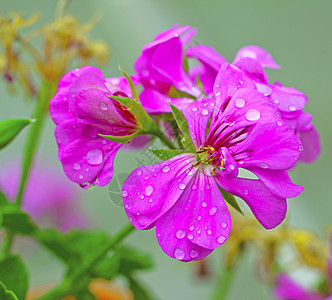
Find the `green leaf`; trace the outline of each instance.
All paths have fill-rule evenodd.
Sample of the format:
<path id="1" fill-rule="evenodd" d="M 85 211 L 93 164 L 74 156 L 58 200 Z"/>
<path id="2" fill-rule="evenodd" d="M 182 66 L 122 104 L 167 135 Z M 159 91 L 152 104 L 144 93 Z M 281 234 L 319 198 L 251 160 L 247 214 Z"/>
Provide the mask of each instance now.
<path id="1" fill-rule="evenodd" d="M 14 292 L 18 299 L 24 299 L 27 291 L 28 285 L 28 274 L 26 270 L 25 266 L 23 262 L 19 256 L 10 256 L 0 262 L 0 280 L 5 286 L 9 290 Z"/>
<path id="2" fill-rule="evenodd" d="M 195 100 L 197 98 L 187 93 L 177 89 L 175 87 L 171 87 L 171 88 L 168 93 L 168 97 L 173 98 L 186 98 Z"/>
<path id="3" fill-rule="evenodd" d="M 33 122 L 34 122 L 34 120 L 28 119 L 8 119 L 10 120 L 6 120 L 0 121 L 0 149 L 1 149 L 8 145 L 19 133 L 24 127 Z"/>
<path id="4" fill-rule="evenodd" d="M 174 117 L 180 129 L 183 134 L 182 143 L 187 150 L 193 153 L 196 153 L 196 150 L 191 139 L 187 122 L 182 112 L 176 107 L 171 104 L 170 104 Z"/>
<path id="5" fill-rule="evenodd" d="M 0 299 L 5 300 L 18 300 L 18 299 L 14 293 L 6 288 L 6 287 L 1 281 L 0 284 Z"/>
<path id="6" fill-rule="evenodd" d="M 150 153 L 151 152 L 157 157 L 163 160 L 167 160 L 177 155 L 183 154 L 184 153 L 188 153 L 188 151 L 187 150 L 173 149 L 153 149 L 149 148 Z"/>
<path id="7" fill-rule="evenodd" d="M 0 226 L 8 229 L 14 232 L 24 235 L 30 235 L 34 233 L 37 228 L 35 224 L 31 220 L 30 216 L 24 212 L 14 203 L 9 202 L 4 195 L 0 193 Z"/>
<path id="8" fill-rule="evenodd" d="M 149 293 L 144 286 L 135 279 L 133 277 L 129 277 L 129 286 L 132 292 L 133 292 L 134 298 L 136 300 L 152 300 L 156 298 L 152 297 L 151 297 Z"/>
<path id="9" fill-rule="evenodd" d="M 186 74 L 187 73 L 188 75 L 189 69 L 189 65 L 188 58 L 184 50 L 183 55 L 182 66 Z"/>
<path id="10" fill-rule="evenodd" d="M 219 189 L 225 201 L 226 201 L 234 208 L 243 215 L 243 213 L 234 196 L 234 195 L 231 194 L 224 190 L 219 187 Z"/>
<path id="11" fill-rule="evenodd" d="M 130 87 L 133 98 L 139 101 L 139 98 L 137 90 L 132 80 L 128 74 L 123 70 L 120 68 L 119 68 L 122 73 L 125 77 Z"/>
<path id="12" fill-rule="evenodd" d="M 110 256 L 107 256 L 100 261 L 96 265 L 92 270 L 91 275 L 94 278 L 103 278 L 108 280 L 112 279 L 119 273 L 119 269 L 121 260 L 121 256 L 117 253 L 112 252 Z"/>
<path id="13" fill-rule="evenodd" d="M 138 131 L 130 135 L 124 136 L 115 136 L 99 134 L 101 137 L 105 138 L 114 142 L 121 143 L 125 143 L 125 144 L 132 140 L 135 137 L 140 135 L 144 135 L 145 133 L 141 131 Z"/>
<path id="14" fill-rule="evenodd" d="M 150 255 L 131 249 L 127 247 L 122 247 L 115 251 L 121 258 L 119 272 L 128 276 L 129 275 L 133 272 L 139 270 L 143 270 L 150 269 L 153 267 L 153 263 L 151 258 Z"/>

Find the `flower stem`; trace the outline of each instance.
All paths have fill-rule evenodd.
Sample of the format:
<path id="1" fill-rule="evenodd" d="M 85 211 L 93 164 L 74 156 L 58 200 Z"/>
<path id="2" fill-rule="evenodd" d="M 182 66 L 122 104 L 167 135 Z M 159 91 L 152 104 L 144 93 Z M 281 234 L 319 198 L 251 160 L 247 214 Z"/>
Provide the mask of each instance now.
<path id="1" fill-rule="evenodd" d="M 234 275 L 234 268 L 229 268 L 225 267 L 221 272 L 217 280 L 217 281 L 211 300 L 225 300 L 227 296 L 229 290 L 231 286 Z"/>
<path id="2" fill-rule="evenodd" d="M 37 120 L 31 124 L 30 128 L 23 153 L 22 168 L 20 184 L 18 192 L 16 199 L 16 204 L 20 206 L 23 197 L 26 184 L 33 161 L 38 144 L 46 112 L 47 112 L 47 107 L 52 89 L 51 83 L 44 82 L 41 87 L 37 98 L 34 112 L 32 117 Z M 7 231 L 7 235 L 3 245 L 1 257 L 5 257 L 9 255 L 14 235 L 12 231 Z"/>
<path id="3" fill-rule="evenodd" d="M 159 138 L 163 143 L 164 144 L 171 149 L 176 149 L 175 145 L 172 143 L 160 129 L 159 127 L 155 126 L 153 128 L 149 133 Z"/>
<path id="4" fill-rule="evenodd" d="M 115 249 L 122 240 L 126 237 L 132 232 L 134 231 L 135 227 L 129 223 L 120 230 L 117 234 L 113 236 L 100 252 L 96 253 L 96 255 L 88 263 L 84 264 L 79 268 L 63 279 L 63 281 L 54 289 L 38 299 L 41 300 L 57 300 L 62 298 L 70 294 L 70 293 L 80 280 L 82 276 L 84 276 L 90 268 L 95 266 L 95 264 L 99 262 L 109 251 Z"/>

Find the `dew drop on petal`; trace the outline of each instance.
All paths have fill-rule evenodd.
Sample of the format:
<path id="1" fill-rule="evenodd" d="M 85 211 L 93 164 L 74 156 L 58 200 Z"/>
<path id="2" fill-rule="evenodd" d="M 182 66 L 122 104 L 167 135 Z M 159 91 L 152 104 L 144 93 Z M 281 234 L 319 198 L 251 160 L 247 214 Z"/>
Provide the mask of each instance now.
<path id="1" fill-rule="evenodd" d="M 81 173 L 79 176 L 79 179 L 83 179 L 83 175 Z"/>
<path id="2" fill-rule="evenodd" d="M 102 102 L 100 102 L 99 105 L 100 109 L 105 111 L 108 110 L 108 107 L 106 103 Z"/>
<path id="3" fill-rule="evenodd" d="M 226 238 L 226 237 L 222 235 L 217 238 L 217 242 L 221 244 L 225 242 Z"/>
<path id="4" fill-rule="evenodd" d="M 192 109 L 193 112 L 197 111 L 197 107 L 195 105 Z"/>
<path id="5" fill-rule="evenodd" d="M 125 197 L 127 197 L 128 193 L 126 190 L 123 190 L 122 192 L 122 196 Z"/>
<path id="6" fill-rule="evenodd" d="M 277 104 L 279 104 L 279 99 L 275 98 L 277 99 L 274 99 L 274 103 Z"/>
<path id="7" fill-rule="evenodd" d="M 137 173 L 140 177 L 143 173 L 140 169 Z"/>
<path id="8" fill-rule="evenodd" d="M 79 170 L 81 167 L 79 163 L 74 163 L 73 166 L 74 171 L 75 170 Z"/>
<path id="9" fill-rule="evenodd" d="M 221 226 L 224 230 L 227 226 L 227 223 L 223 222 L 222 221 Z"/>
<path id="10" fill-rule="evenodd" d="M 201 220 L 201 218 L 203 217 L 199 216 L 198 215 L 197 220 Z"/>
<path id="11" fill-rule="evenodd" d="M 150 185 L 146 187 L 145 190 L 146 195 L 149 196 L 151 195 L 154 189 L 153 186 Z"/>
<path id="12" fill-rule="evenodd" d="M 191 230 L 189 231 L 193 231 L 194 229 L 194 225 L 191 225 L 189 229 Z"/>
<path id="13" fill-rule="evenodd" d="M 297 108 L 293 105 L 291 105 L 288 107 L 289 111 L 295 111 L 296 109 Z"/>
<path id="14" fill-rule="evenodd" d="M 256 109 L 250 108 L 252 109 L 250 109 L 246 112 L 245 116 L 248 121 L 256 121 L 260 119 L 260 112 Z"/>
<path id="15" fill-rule="evenodd" d="M 216 95 L 217 97 L 221 95 L 221 92 L 217 92 Z"/>
<path id="16" fill-rule="evenodd" d="M 189 233 L 187 236 L 188 239 L 191 240 L 195 237 L 194 236 L 192 233 Z"/>
<path id="17" fill-rule="evenodd" d="M 207 207 L 207 204 L 204 200 L 202 203 L 202 207 Z"/>
<path id="18" fill-rule="evenodd" d="M 278 120 L 277 121 L 276 123 L 278 127 L 282 126 L 282 121 Z"/>
<path id="19" fill-rule="evenodd" d="M 208 115 L 208 110 L 207 109 L 203 109 L 202 111 L 202 115 Z"/>
<path id="20" fill-rule="evenodd" d="M 179 260 L 182 260 L 185 256 L 185 252 L 180 248 L 176 248 L 173 253 L 175 258 Z"/>
<path id="21" fill-rule="evenodd" d="M 249 195 L 247 194 L 249 193 L 247 189 L 245 189 L 244 192 L 245 195 Z"/>
<path id="22" fill-rule="evenodd" d="M 266 169 L 270 168 L 269 167 L 269 165 L 267 163 L 263 162 L 260 164 L 261 168 Z"/>
<path id="23" fill-rule="evenodd" d="M 185 231 L 181 229 L 179 229 L 175 232 L 177 233 L 175 234 L 178 239 L 181 239 L 185 237 Z"/>
<path id="24" fill-rule="evenodd" d="M 170 168 L 169 166 L 164 166 L 162 169 L 163 172 L 165 173 L 169 172 Z"/>
<path id="25" fill-rule="evenodd" d="M 235 166 L 231 164 L 229 166 L 230 170 L 234 170 L 235 168 Z"/>
<path id="26" fill-rule="evenodd" d="M 210 209 L 209 213 L 211 216 L 215 214 L 217 211 L 218 210 L 216 206 L 214 206 Z"/>
<path id="27" fill-rule="evenodd" d="M 211 185 L 210 187 L 210 184 L 206 184 L 205 188 L 208 189 L 210 189 Z"/>
<path id="28" fill-rule="evenodd" d="M 195 183 L 192 187 L 192 190 L 196 190 L 197 189 L 197 185 Z"/>
<path id="29" fill-rule="evenodd" d="M 91 165 L 98 165 L 102 163 L 103 159 L 103 152 L 99 149 L 90 149 L 86 154 L 86 158 L 87 162 Z"/>
<path id="30" fill-rule="evenodd" d="M 143 199 L 145 198 L 144 195 L 141 195 L 140 198 Z"/>
<path id="31" fill-rule="evenodd" d="M 244 164 L 244 160 L 242 160 L 238 162 L 240 163 L 238 164 L 243 165 Z"/>
<path id="32" fill-rule="evenodd" d="M 149 200 L 149 203 L 152 203 L 153 201 L 153 199 L 151 197 Z"/>
<path id="33" fill-rule="evenodd" d="M 299 151 L 301 151 L 301 153 L 304 149 L 304 148 L 301 144 L 299 147 Z"/>
<path id="34" fill-rule="evenodd" d="M 238 108 L 242 108 L 245 104 L 245 99 L 241 98 L 236 98 L 235 102 L 235 106 Z"/>
<path id="35" fill-rule="evenodd" d="M 211 230 L 207 230 L 207 235 L 209 235 L 209 237 L 212 233 L 212 231 Z"/>
<path id="36" fill-rule="evenodd" d="M 198 252 L 196 250 L 192 249 L 192 251 L 191 249 L 189 254 L 191 258 L 196 258 L 198 256 Z"/>
<path id="37" fill-rule="evenodd" d="M 85 171 L 88 172 L 91 170 L 88 168 L 86 168 Z"/>
<path id="38" fill-rule="evenodd" d="M 179 185 L 179 189 L 183 190 L 184 188 L 185 190 L 186 186 L 184 183 L 180 183 Z"/>

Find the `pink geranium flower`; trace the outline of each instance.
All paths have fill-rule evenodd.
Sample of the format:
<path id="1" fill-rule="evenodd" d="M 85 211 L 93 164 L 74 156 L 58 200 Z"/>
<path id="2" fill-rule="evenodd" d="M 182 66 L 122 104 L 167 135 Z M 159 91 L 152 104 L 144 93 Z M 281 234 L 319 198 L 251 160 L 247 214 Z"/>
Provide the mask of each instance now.
<path id="1" fill-rule="evenodd" d="M 49 166 L 37 167 L 32 168 L 27 184 L 22 203 L 23 210 L 29 214 L 37 222 L 41 225 L 52 225 L 63 231 L 67 231 L 73 228 L 78 228 L 86 227 L 89 223 L 79 204 L 80 197 L 78 188 L 69 182 L 59 171 Z M 20 169 L 19 164 L 11 163 L 2 168 L 0 174 L 0 189 L 10 201 L 15 199 L 19 184 L 20 176 Z"/>
<path id="2" fill-rule="evenodd" d="M 85 187 L 95 184 L 101 186 L 107 185 L 111 181 L 113 174 L 113 161 L 116 154 L 122 144 L 113 142 L 99 136 L 99 134 L 118 136 L 125 136 L 134 133 L 137 129 L 137 125 L 135 116 L 117 101 L 110 97 L 112 95 L 117 96 L 132 97 L 129 86 L 124 77 L 105 79 L 100 71 L 93 67 L 88 66 L 81 69 L 77 69 L 68 73 L 60 80 L 57 92 L 50 102 L 50 110 L 51 116 L 56 125 L 55 135 L 59 149 L 59 159 L 67 176 L 74 182 L 78 183 Z"/>
<path id="3" fill-rule="evenodd" d="M 303 151 L 299 159 L 305 162 L 312 162 L 320 155 L 320 146 L 319 135 L 311 121 L 313 116 L 303 111 L 305 105 L 308 100 L 306 95 L 292 87 L 284 87 L 280 82 L 276 82 L 273 84 L 268 83 L 268 78 L 263 68 L 281 68 L 275 62 L 270 54 L 265 50 L 257 46 L 247 46 L 239 50 L 233 62 L 233 65 L 244 72 L 249 77 L 254 80 L 258 91 L 271 99 L 274 106 L 277 111 L 281 116 L 284 121 L 294 132 L 301 141 L 303 146 Z"/>
<path id="4" fill-rule="evenodd" d="M 292 183 L 287 173 L 288 169 L 294 166 L 301 153 L 300 142 L 276 113 L 268 98 L 257 91 L 254 83 L 242 72 L 237 71 L 227 63 L 220 70 L 214 85 L 215 99 L 204 99 L 193 103 L 183 110 L 195 151 L 181 154 L 158 164 L 140 167 L 133 171 L 124 183 L 122 191 L 126 212 L 131 223 L 138 229 L 149 229 L 155 226 L 158 241 L 162 249 L 170 256 L 179 260 L 186 261 L 202 259 L 217 247 L 224 243 L 228 237 L 231 227 L 231 217 L 218 187 L 243 199 L 248 205 L 261 224 L 266 228 L 273 228 L 284 220 L 287 209 L 286 198 L 294 197 L 301 193 L 303 188 Z M 238 173 L 241 167 L 256 175 L 258 179 L 241 178 Z"/>

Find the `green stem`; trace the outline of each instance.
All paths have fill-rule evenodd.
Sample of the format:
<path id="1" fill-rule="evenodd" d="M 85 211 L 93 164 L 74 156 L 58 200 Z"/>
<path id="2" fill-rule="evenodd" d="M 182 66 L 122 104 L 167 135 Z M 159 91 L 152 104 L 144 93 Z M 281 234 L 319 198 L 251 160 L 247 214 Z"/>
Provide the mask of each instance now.
<path id="1" fill-rule="evenodd" d="M 172 143 L 160 129 L 159 127 L 155 126 L 153 128 L 149 133 L 157 137 L 167 146 L 171 149 L 176 149 L 175 145 Z"/>
<path id="2" fill-rule="evenodd" d="M 113 236 L 100 252 L 95 255 L 94 258 L 87 263 L 82 265 L 80 268 L 63 279 L 59 286 L 54 289 L 43 296 L 38 299 L 40 300 L 57 300 L 69 295 L 77 283 L 81 278 L 81 277 L 85 275 L 87 271 L 97 263 L 111 250 L 115 249 L 122 240 L 135 230 L 134 226 L 129 223 L 124 227 L 114 236 Z"/>
<path id="3" fill-rule="evenodd" d="M 217 283 L 214 290 L 211 300 L 225 300 L 227 296 L 229 290 L 234 276 L 234 268 L 224 268 L 220 274 L 217 280 Z"/>
<path id="4" fill-rule="evenodd" d="M 21 204 L 26 184 L 29 174 L 30 170 L 35 154 L 36 149 L 39 141 L 40 135 L 44 121 L 45 115 L 47 111 L 46 107 L 49 101 L 49 97 L 52 90 L 51 85 L 45 82 L 42 85 L 37 98 L 36 103 L 35 109 L 32 117 L 37 121 L 31 124 L 26 143 L 23 154 L 21 178 L 20 184 L 16 200 L 16 202 L 19 206 Z M 1 254 L 1 257 L 5 257 L 9 255 L 14 235 L 11 231 L 7 231 L 7 236 L 4 242 Z"/>

